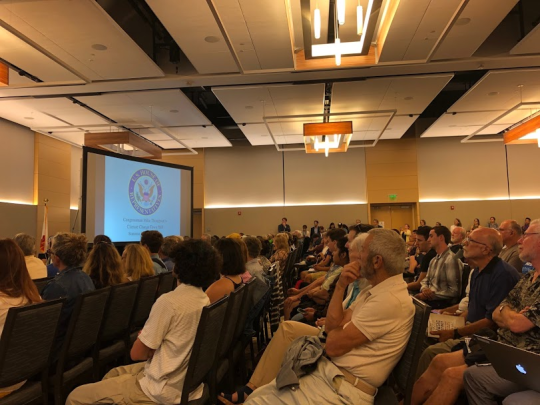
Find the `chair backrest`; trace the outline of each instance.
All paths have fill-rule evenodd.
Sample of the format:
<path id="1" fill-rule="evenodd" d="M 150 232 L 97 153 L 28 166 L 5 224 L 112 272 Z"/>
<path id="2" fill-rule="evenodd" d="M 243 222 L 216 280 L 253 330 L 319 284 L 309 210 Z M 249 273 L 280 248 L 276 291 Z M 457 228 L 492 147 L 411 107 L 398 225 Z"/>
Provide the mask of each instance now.
<path id="1" fill-rule="evenodd" d="M 249 282 L 245 284 L 245 291 L 240 308 L 238 312 L 238 317 L 233 337 L 233 341 L 235 342 L 239 340 L 243 334 L 245 327 L 247 317 L 250 310 L 252 306 L 253 289 L 256 278 L 252 278 Z"/>
<path id="2" fill-rule="evenodd" d="M 97 340 L 105 309 L 110 292 L 110 287 L 104 288 L 82 294 L 77 297 L 71 316 L 66 335 L 60 354 L 57 371 L 62 374 L 67 363 L 72 359 L 77 358 L 87 353 L 93 347 Z"/>
<path id="3" fill-rule="evenodd" d="M 191 353 L 182 391 L 181 404 L 187 405 L 189 400 L 189 394 L 201 384 L 213 366 L 218 348 L 218 339 L 215 338 L 221 333 L 227 309 L 228 301 L 228 297 L 224 297 L 211 305 L 204 308 L 203 309 Z"/>
<path id="4" fill-rule="evenodd" d="M 49 282 L 49 281 L 53 279 L 55 277 L 45 277 L 47 278 L 34 279 L 33 281 L 37 288 L 39 294 L 41 294 L 41 293 L 43 289 Z"/>
<path id="5" fill-rule="evenodd" d="M 162 273 L 158 276 L 160 276 L 159 283 L 156 296 L 156 300 L 162 295 L 169 292 L 173 290 L 173 282 L 175 281 L 175 277 L 173 273 L 174 272 L 164 272 L 166 273 Z"/>
<path id="6" fill-rule="evenodd" d="M 116 339 L 122 338 L 128 330 L 132 312 L 134 308 L 140 281 L 135 281 L 112 286 L 110 292 L 102 322 L 98 340 L 99 346 L 103 343 L 109 342 Z"/>
<path id="7" fill-rule="evenodd" d="M 236 329 L 244 298 L 248 289 L 246 285 L 242 285 L 230 294 L 227 306 L 227 311 L 225 317 L 225 321 L 219 338 L 218 349 L 218 354 L 216 357 L 216 361 L 218 361 L 226 356 L 232 344 Z"/>
<path id="8" fill-rule="evenodd" d="M 463 268 L 461 283 L 461 286 L 460 299 L 463 299 L 466 295 L 466 289 L 468 285 L 469 279 L 470 273 L 471 275 L 472 270 L 469 264 L 465 264 Z"/>
<path id="9" fill-rule="evenodd" d="M 392 376 L 397 388 L 405 397 L 405 405 L 410 403 L 413 385 L 414 385 L 417 366 L 424 347 L 424 341 L 431 307 L 418 299 L 411 297 L 415 306 L 415 312 L 413 324 L 410 337 L 402 357 L 392 372 Z"/>
<path id="10" fill-rule="evenodd" d="M 157 275 L 141 279 L 135 304 L 130 324 L 131 329 L 142 327 L 148 318 L 152 307 L 154 303 L 160 279 L 160 275 Z"/>
<path id="11" fill-rule="evenodd" d="M 56 333 L 64 299 L 59 299 L 21 307 L 9 308 L 0 341 L 0 387 L 6 387 L 27 379 L 38 374 L 47 368 Z"/>

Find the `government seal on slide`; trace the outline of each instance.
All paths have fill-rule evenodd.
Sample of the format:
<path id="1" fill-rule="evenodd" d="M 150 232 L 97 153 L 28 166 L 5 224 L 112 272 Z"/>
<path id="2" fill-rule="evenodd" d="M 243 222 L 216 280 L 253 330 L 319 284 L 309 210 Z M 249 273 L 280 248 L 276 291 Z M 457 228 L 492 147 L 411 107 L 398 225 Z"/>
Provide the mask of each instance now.
<path id="1" fill-rule="evenodd" d="M 132 207 L 139 213 L 143 215 L 153 215 L 159 208 L 162 201 L 162 187 L 159 179 L 153 171 L 146 169 L 138 169 L 131 177 L 129 184 L 129 197 Z"/>

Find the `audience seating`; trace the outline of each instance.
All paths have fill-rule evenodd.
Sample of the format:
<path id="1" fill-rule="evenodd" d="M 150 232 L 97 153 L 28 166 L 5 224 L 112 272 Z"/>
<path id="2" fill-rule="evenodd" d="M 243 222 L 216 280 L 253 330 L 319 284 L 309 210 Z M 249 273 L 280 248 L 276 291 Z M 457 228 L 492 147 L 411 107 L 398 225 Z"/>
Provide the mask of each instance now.
<path id="1" fill-rule="evenodd" d="M 63 304 L 65 300 L 59 299 L 27 306 L 9 309 L 0 342 L 0 387 L 6 387 L 41 375 L 41 381 L 28 381 L 18 390 L 0 400 L 0 404 L 4 405 L 39 404 L 48 404 L 48 389 L 47 380 L 50 357 Z"/>
<path id="2" fill-rule="evenodd" d="M 131 333 L 129 337 L 129 342 L 126 342 L 126 346 L 129 347 L 133 344 L 137 337 L 139 331 L 144 325 L 149 316 L 152 307 L 155 300 L 160 279 L 160 275 L 153 276 L 141 279 L 136 299 L 135 306 L 133 310 L 129 328 Z"/>
<path id="3" fill-rule="evenodd" d="M 125 358 L 128 348 L 126 345 L 126 334 L 129 330 L 129 324 L 137 295 L 140 281 L 126 283 L 117 285 L 111 288 L 99 334 L 93 353 L 94 371 L 94 380 L 100 380 L 103 374 L 101 370 L 113 362 L 121 358 Z"/>
<path id="4" fill-rule="evenodd" d="M 39 294 L 41 294 L 41 293 L 46 285 L 47 285 L 49 281 L 53 279 L 55 277 L 45 277 L 47 278 L 34 279 L 33 281 L 37 288 Z"/>
<path id="5" fill-rule="evenodd" d="M 242 285 L 230 294 L 229 297 L 225 319 L 221 334 L 218 341 L 218 349 L 213 367 L 209 374 L 210 399 L 215 402 L 217 399 L 217 387 L 227 372 L 233 370 L 229 366 L 228 354 L 232 347 L 234 335 L 241 311 L 241 306 L 247 302 L 243 301 L 247 291 L 247 286 Z M 227 389 L 234 389 L 234 383 L 230 377 Z M 232 371 L 228 374 L 232 376 Z"/>
<path id="6" fill-rule="evenodd" d="M 159 283 L 156 296 L 156 300 L 162 295 L 171 291 L 176 287 L 176 278 L 173 273 L 174 272 L 167 272 L 159 275 L 160 277 Z"/>
<path id="7" fill-rule="evenodd" d="M 75 387 L 83 383 L 93 382 L 92 374 L 93 370 L 93 359 L 91 355 L 91 350 L 97 340 L 110 291 L 109 287 L 82 294 L 77 297 L 72 313 L 63 345 L 56 366 L 55 375 L 49 380 L 54 388 L 55 404 L 64 404 L 68 394 Z"/>
<path id="8" fill-rule="evenodd" d="M 378 393 L 375 399 L 375 405 L 393 405 L 398 403 L 394 389 L 399 394 L 404 396 L 404 405 L 409 405 L 411 400 L 412 390 L 414 385 L 417 366 L 424 347 L 424 340 L 426 333 L 429 316 L 432 308 L 416 298 L 412 297 L 413 302 L 415 306 L 415 314 L 411 334 L 404 353 L 402 357 L 392 372 L 389 380 L 389 384 L 379 388 Z"/>
<path id="9" fill-rule="evenodd" d="M 215 362 L 218 350 L 218 339 L 215 338 L 222 333 L 222 331 L 228 304 L 228 297 L 225 297 L 209 306 L 203 308 L 187 370 L 184 383 L 182 390 L 182 396 L 180 405 L 201 405 L 207 403 L 210 398 L 209 389 L 208 385 L 205 383 L 202 397 L 197 400 L 189 401 L 189 394 L 201 384 L 204 383 L 207 376 Z"/>

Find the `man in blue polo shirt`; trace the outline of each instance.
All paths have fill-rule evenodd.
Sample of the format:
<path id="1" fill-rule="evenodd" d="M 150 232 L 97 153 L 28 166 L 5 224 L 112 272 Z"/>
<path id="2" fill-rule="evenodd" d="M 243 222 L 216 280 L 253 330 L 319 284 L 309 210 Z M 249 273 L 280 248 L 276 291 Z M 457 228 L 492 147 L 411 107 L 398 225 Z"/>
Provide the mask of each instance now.
<path id="1" fill-rule="evenodd" d="M 470 336 L 484 328 L 495 328 L 496 326 L 492 319 L 492 313 L 508 294 L 519 280 L 520 276 L 516 269 L 498 257 L 503 245 L 501 236 L 498 231 L 488 228 L 478 228 L 472 232 L 469 238 L 465 239 L 464 248 L 464 257 L 474 270 L 471 274 L 468 311 L 460 315 L 466 317 L 466 325 L 462 328 L 450 330 L 443 330 L 431 333 L 439 336 L 439 343 L 428 347 L 422 354 L 417 371 L 417 377 L 421 376 L 427 369 L 432 359 L 438 354 L 447 353 L 466 336 Z M 441 313 L 456 314 L 459 304 L 453 306 L 440 311 Z"/>

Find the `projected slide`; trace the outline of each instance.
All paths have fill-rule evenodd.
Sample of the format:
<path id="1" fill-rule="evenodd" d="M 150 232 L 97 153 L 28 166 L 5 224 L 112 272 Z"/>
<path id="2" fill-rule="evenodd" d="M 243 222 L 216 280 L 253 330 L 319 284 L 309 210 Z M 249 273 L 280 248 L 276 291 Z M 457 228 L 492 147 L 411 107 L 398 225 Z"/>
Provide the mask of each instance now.
<path id="1" fill-rule="evenodd" d="M 105 160 L 104 181 L 104 205 L 103 209 L 104 217 L 104 233 L 114 241 L 138 241 L 142 232 L 146 230 L 156 230 L 161 232 L 164 236 L 180 234 L 181 175 L 178 169 L 132 161 L 125 160 L 107 156 Z"/>

